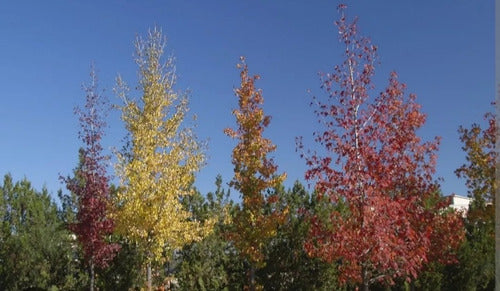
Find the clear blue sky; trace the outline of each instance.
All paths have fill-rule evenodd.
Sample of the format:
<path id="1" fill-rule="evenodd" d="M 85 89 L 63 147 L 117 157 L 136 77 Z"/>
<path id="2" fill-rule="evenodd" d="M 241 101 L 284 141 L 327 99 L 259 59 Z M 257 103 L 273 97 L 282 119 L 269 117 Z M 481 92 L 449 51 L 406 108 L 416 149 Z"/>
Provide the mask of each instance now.
<path id="1" fill-rule="evenodd" d="M 260 74 L 262 78 L 257 84 L 263 90 L 266 113 L 273 117 L 266 134 L 278 146 L 275 158 L 280 170 L 288 173 L 287 186 L 302 177 L 306 167 L 295 151 L 295 136 L 303 136 L 305 141 L 311 141 L 316 122 L 307 90 L 320 95 L 318 72 L 327 72 L 341 60 L 341 50 L 333 22 L 337 18 L 336 1 L 296 1 L 292 0 L 256 1 L 60 1 L 1 1 L 0 9 L 0 175 L 10 172 L 16 180 L 26 176 L 38 189 L 44 185 L 55 195 L 57 189 L 63 188 L 58 179 L 59 174 L 69 174 L 77 163 L 77 153 L 80 143 L 77 137 L 78 124 L 72 108 L 85 100 L 81 84 L 88 81 L 90 62 L 95 61 L 102 88 L 113 103 L 120 103 L 112 91 L 114 79 L 119 72 L 132 88 L 137 82 L 136 67 L 132 59 L 134 38 L 156 25 L 162 28 L 168 39 L 167 52 L 175 56 L 179 78 L 177 89 L 191 91 L 191 112 L 198 116 L 197 134 L 203 139 L 209 139 L 208 164 L 199 174 L 196 184 L 203 193 L 213 190 L 216 173 L 221 173 L 226 183 L 232 176 L 231 151 L 235 143 L 222 133 L 224 128 L 235 124 L 231 111 L 238 104 L 232 89 L 239 85 L 239 74 L 235 67 L 240 55 L 246 56 L 251 73 Z M 494 109 L 489 105 L 494 98 L 494 1 L 450 0 L 430 1 L 392 0 L 388 1 L 348 1 L 350 16 L 359 15 L 359 29 L 378 45 L 381 64 L 377 69 L 376 86 L 383 89 L 390 71 L 396 70 L 410 92 L 416 93 L 428 117 L 426 125 L 420 132 L 425 139 L 442 136 L 436 175 L 444 178 L 442 188 L 445 194 L 466 194 L 464 182 L 456 178 L 453 171 L 465 161 L 458 137 L 457 127 L 482 121 L 483 112 Z M 109 118 L 105 148 L 120 147 L 124 131 L 118 113 L 114 112 Z"/>

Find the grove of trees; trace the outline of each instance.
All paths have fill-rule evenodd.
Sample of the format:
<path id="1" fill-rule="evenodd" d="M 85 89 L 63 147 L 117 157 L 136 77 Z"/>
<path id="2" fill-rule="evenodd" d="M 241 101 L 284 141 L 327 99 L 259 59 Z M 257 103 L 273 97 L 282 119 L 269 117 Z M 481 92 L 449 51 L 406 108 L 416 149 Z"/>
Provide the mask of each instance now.
<path id="1" fill-rule="evenodd" d="M 495 270 L 495 178 L 497 125 L 493 113 L 485 114 L 486 129 L 477 124 L 458 128 L 467 162 L 455 171 L 457 176 L 464 179 L 472 202 L 466 212 L 458 212 L 449 207 L 450 199 L 442 193 L 435 171 L 439 140 L 423 141 L 417 132 L 427 121 L 415 95 L 406 93 L 406 88 L 394 71 L 388 78 L 388 84 L 380 89 L 373 84 L 378 48 L 359 32 L 357 20 L 346 17 L 346 7 L 340 4 L 337 25 L 344 60 L 320 78 L 325 95 L 312 98 L 312 110 L 321 125 L 313 135 L 316 147 L 308 148 L 303 141 L 310 137 L 298 137 L 296 147 L 308 167 L 304 177 L 310 189 L 297 180 L 289 190 L 284 186 L 286 169 L 279 169 L 271 154 L 278 150 L 264 132 L 272 118 L 263 112 L 264 94 L 256 85 L 259 75 L 251 75 L 243 56 L 237 66 L 242 83 L 234 90 L 239 105 L 232 112 L 236 120 L 235 128 L 219 129 L 238 142 L 231 153 L 234 175 L 227 181 L 217 174 L 213 191 L 202 193 L 194 187 L 196 174 L 206 162 L 206 142 L 197 139 L 194 125 L 190 122 L 188 95 L 177 89 L 173 58 L 164 59 L 165 37 L 159 28 L 151 29 L 144 38 L 138 37 L 134 46 L 139 81 L 132 91 L 119 76 L 114 93 L 122 103 L 117 105 L 127 132 L 124 145 L 114 153 L 117 185 L 112 184 L 107 168 L 111 154 L 106 154 L 101 144 L 106 128 L 106 114 L 111 107 L 98 88 L 96 73 L 92 67 L 90 83 L 85 86 L 85 106 L 74 110 L 80 124 L 79 162 L 71 176 L 61 178 L 69 192 L 58 191 L 59 204 L 51 198 L 47 189 L 34 190 L 27 178 L 15 182 L 7 173 L 0 185 L 0 290 L 9 290 L 235 290 L 493 290 Z M 231 189 L 240 195 L 241 203 L 230 199 Z"/>

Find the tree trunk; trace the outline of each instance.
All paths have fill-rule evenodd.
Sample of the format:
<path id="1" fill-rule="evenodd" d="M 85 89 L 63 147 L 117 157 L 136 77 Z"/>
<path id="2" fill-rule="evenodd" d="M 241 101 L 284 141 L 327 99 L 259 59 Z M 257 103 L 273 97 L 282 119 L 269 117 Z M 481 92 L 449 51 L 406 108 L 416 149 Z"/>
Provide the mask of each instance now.
<path id="1" fill-rule="evenodd" d="M 148 262 L 147 265 L 147 289 L 148 291 L 152 291 L 152 277 L 151 262 Z"/>
<path id="2" fill-rule="evenodd" d="M 250 266 L 250 272 L 249 276 L 250 282 L 250 291 L 254 291 L 256 290 L 255 277 L 255 269 L 252 263 Z"/>
<path id="3" fill-rule="evenodd" d="M 90 261 L 89 271 L 90 273 L 90 291 L 93 291 L 94 289 L 95 282 L 95 278 L 94 263 L 92 258 Z"/>
<path id="4" fill-rule="evenodd" d="M 362 279 L 363 291 L 369 291 L 369 282 L 368 273 L 365 268 L 362 268 Z"/>

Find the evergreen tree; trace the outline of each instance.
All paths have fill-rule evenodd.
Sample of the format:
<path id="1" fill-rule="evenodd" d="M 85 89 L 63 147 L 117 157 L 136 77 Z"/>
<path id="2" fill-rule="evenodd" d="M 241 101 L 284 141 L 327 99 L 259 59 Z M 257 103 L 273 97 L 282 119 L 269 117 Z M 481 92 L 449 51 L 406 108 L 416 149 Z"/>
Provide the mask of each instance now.
<path id="1" fill-rule="evenodd" d="M 276 236 L 269 241 L 265 248 L 266 257 L 265 266 L 257 272 L 258 281 L 262 284 L 265 290 L 342 290 L 338 283 L 337 268 L 336 263 L 327 263 L 317 258 L 312 258 L 305 252 L 304 245 L 310 227 L 308 218 L 308 214 L 315 213 L 320 213 L 322 208 L 326 206 L 321 200 L 317 200 L 315 195 L 310 195 L 301 183 L 296 181 L 291 189 L 286 190 L 281 185 L 272 191 L 279 197 L 279 206 L 282 211 L 287 210 L 287 214 L 283 224 L 278 227 Z M 265 209 L 269 212 L 273 209 Z"/>
<path id="2" fill-rule="evenodd" d="M 231 214 L 235 207 L 233 201 L 229 200 L 230 191 L 222 189 L 222 177 L 218 175 L 215 182 L 216 188 L 215 192 L 208 192 L 206 200 L 199 192 L 195 195 L 187 197 L 183 201 L 184 206 L 194 214 L 194 218 L 202 222 L 211 218 L 216 218 L 213 233 L 202 240 L 185 246 L 182 250 L 179 255 L 180 264 L 176 275 L 179 280 L 179 284 L 182 290 L 241 290 L 244 285 L 244 271 L 242 261 L 238 255 L 237 251 L 231 243 L 225 239 L 224 232 L 228 229 L 228 224 L 231 220 Z"/>
<path id="3" fill-rule="evenodd" d="M 5 175 L 3 183 L 0 187 L 0 221 L 1 225 L 0 232 L 0 290 L 21 290 L 30 288 L 78 290 L 85 278 L 80 277 L 78 272 L 75 268 L 74 254 L 72 250 L 75 243 L 70 233 L 64 227 L 63 222 L 58 215 L 58 209 L 45 188 L 40 191 L 34 190 L 27 178 L 14 183 L 10 175 Z"/>

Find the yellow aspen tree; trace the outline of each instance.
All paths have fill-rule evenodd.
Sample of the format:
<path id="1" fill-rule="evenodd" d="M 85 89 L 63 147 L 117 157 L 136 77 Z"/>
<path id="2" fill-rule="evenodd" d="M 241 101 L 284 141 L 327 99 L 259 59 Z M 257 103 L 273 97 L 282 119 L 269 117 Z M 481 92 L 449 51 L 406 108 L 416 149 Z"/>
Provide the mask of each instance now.
<path id="1" fill-rule="evenodd" d="M 115 209 L 116 231 L 138 246 L 145 257 L 148 291 L 152 288 L 151 264 L 167 262 L 173 251 L 190 242 L 200 240 L 209 233 L 212 227 L 211 222 L 202 224 L 192 218 L 192 214 L 183 208 L 180 202 L 182 197 L 193 194 L 192 184 L 196 173 L 204 163 L 204 144 L 198 141 L 191 127 L 185 126 L 183 122 L 188 111 L 187 95 L 175 92 L 173 88 L 176 80 L 175 69 L 171 57 L 167 62 L 163 62 L 162 57 L 166 42 L 160 30 L 155 28 L 148 33 L 147 39 L 137 38 L 135 60 L 139 68 L 139 89 L 142 95 L 139 101 L 131 100 L 127 86 L 118 76 L 116 93 L 125 103 L 121 106 L 122 118 L 128 131 L 128 145 L 122 153 L 118 153 L 117 174 L 120 179 L 120 188 L 114 200 Z"/>
<path id="2" fill-rule="evenodd" d="M 286 179 L 286 174 L 276 175 L 277 167 L 272 159 L 267 157 L 268 153 L 275 151 L 276 147 L 270 140 L 262 136 L 263 130 L 269 125 L 271 117 L 264 115 L 262 107 L 263 99 L 261 90 L 256 89 L 254 83 L 261 77 L 248 75 L 248 69 L 243 57 L 237 67 L 240 69 L 241 87 L 234 91 L 239 100 L 239 108 L 233 111 L 238 127 L 237 129 L 226 128 L 224 132 L 229 136 L 239 141 L 232 153 L 232 162 L 234 166 L 234 176 L 230 185 L 242 194 L 242 206 L 237 208 L 233 220 L 233 228 L 228 235 L 249 265 L 249 283 L 247 288 L 251 290 L 259 289 L 255 281 L 255 270 L 263 266 L 264 262 L 263 248 L 267 240 L 276 235 L 278 225 L 283 222 L 286 212 L 274 211 L 265 211 L 266 205 L 278 203 L 278 196 L 272 194 L 272 190 L 282 183 Z M 267 209 L 279 209 L 276 207 L 270 207 Z"/>

